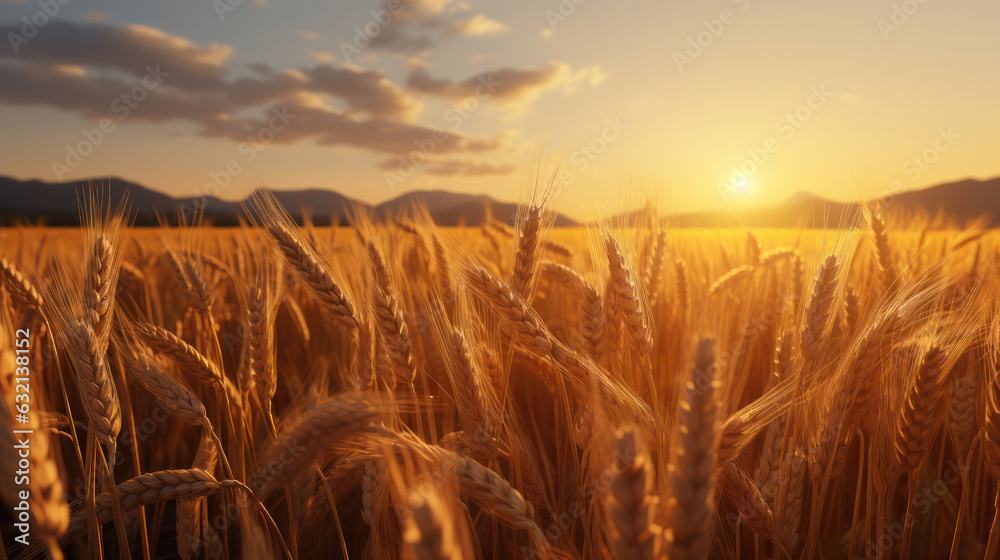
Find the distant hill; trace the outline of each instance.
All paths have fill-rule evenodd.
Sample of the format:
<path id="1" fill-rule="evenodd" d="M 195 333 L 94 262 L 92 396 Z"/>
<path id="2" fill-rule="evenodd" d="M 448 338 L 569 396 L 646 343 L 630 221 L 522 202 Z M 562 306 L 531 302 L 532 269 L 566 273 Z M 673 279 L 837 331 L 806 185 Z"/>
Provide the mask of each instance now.
<path id="1" fill-rule="evenodd" d="M 753 209 L 734 213 L 708 212 L 680 214 L 670 218 L 670 224 L 676 227 L 790 227 L 833 226 L 846 223 L 860 212 L 859 204 L 829 201 L 811 193 L 796 193 L 782 204 L 770 207 Z M 980 217 L 986 217 L 990 227 L 1000 227 L 1000 177 L 986 180 L 969 179 L 932 186 L 924 189 L 905 192 L 881 199 L 891 212 L 911 215 L 920 212 L 933 217 L 940 212 L 961 223 Z"/>
<path id="2" fill-rule="evenodd" d="M 225 201 L 215 198 L 177 198 L 116 177 L 108 177 L 62 183 L 48 183 L 36 180 L 22 181 L 0 175 L 0 226 L 26 221 L 51 225 L 74 225 L 78 223 L 78 195 L 89 182 L 102 187 L 102 191 L 116 204 L 127 190 L 131 209 L 137 226 L 156 225 L 158 215 L 174 224 L 179 209 L 190 209 L 203 204 L 205 217 L 215 225 L 236 225 L 243 212 L 240 202 Z M 463 224 L 474 226 L 481 224 L 489 207 L 493 217 L 510 225 L 514 225 L 517 204 L 497 201 L 489 196 L 441 191 L 424 191 L 410 192 L 374 206 L 356 201 L 332 190 L 316 188 L 290 191 L 272 191 L 279 202 L 295 219 L 301 221 L 305 209 L 317 225 L 344 224 L 353 207 L 360 207 L 383 220 L 387 215 L 406 212 L 417 204 L 424 204 L 438 224 L 448 226 Z M 673 227 L 792 227 L 833 226 L 846 223 L 859 212 L 859 204 L 834 202 L 803 191 L 794 195 L 782 204 L 733 213 L 707 212 L 680 214 L 670 217 Z M 933 216 L 940 211 L 961 223 L 982 216 L 986 216 L 991 227 L 1000 227 L 1000 177 L 983 181 L 971 179 L 937 185 L 888 197 L 883 200 L 894 211 L 907 215 L 920 212 Z M 573 226 L 577 223 L 562 214 L 554 220 L 557 227 Z"/>
<path id="3" fill-rule="evenodd" d="M 0 225 L 11 225 L 19 222 L 42 223 L 55 226 L 79 224 L 78 196 L 89 183 L 101 186 L 101 192 L 116 205 L 127 191 L 130 208 L 137 226 L 157 225 L 159 216 L 174 224 L 179 210 L 190 212 L 193 207 L 204 208 L 205 218 L 215 225 L 234 226 L 243 212 L 240 202 L 224 201 L 214 197 L 198 198 L 177 198 L 116 177 L 105 177 L 61 183 L 50 183 L 34 180 L 22 181 L 9 177 L 0 176 Z M 376 206 L 361 203 L 332 190 L 316 188 L 290 191 L 272 191 L 279 203 L 299 222 L 307 212 L 317 225 L 344 224 L 353 208 L 357 207 L 371 212 L 378 218 L 407 212 L 419 203 L 425 204 L 434 220 L 441 225 L 452 226 L 462 223 L 472 226 L 481 225 L 487 206 L 495 219 L 513 225 L 517 204 L 499 202 L 488 196 L 442 191 L 428 191 L 410 192 Z M 555 223 L 558 227 L 576 225 L 573 220 L 559 214 Z"/>

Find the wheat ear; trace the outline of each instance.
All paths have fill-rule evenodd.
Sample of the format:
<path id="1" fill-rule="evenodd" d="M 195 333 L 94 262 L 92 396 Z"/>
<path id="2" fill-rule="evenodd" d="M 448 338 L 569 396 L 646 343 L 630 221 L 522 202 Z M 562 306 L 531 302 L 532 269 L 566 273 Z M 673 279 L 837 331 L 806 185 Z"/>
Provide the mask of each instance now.
<path id="1" fill-rule="evenodd" d="M 963 375 L 956 377 L 953 386 L 953 396 L 948 410 L 947 419 L 948 430 L 960 458 L 965 459 L 972 445 L 975 434 L 978 428 L 977 424 L 976 405 L 978 394 L 978 376 L 974 370 L 970 370 Z"/>
<path id="2" fill-rule="evenodd" d="M 202 402 L 189 390 L 163 370 L 153 359 L 146 355 L 144 348 L 132 346 L 125 342 L 118 345 L 118 351 L 126 370 L 130 373 L 151 393 L 167 406 L 177 416 L 190 424 L 211 430 L 211 423 L 208 418 L 206 410 Z"/>
<path id="3" fill-rule="evenodd" d="M 645 271 L 644 284 L 645 292 L 650 302 L 655 302 L 659 295 L 661 289 L 664 264 L 666 252 L 666 231 L 659 231 L 656 236 L 656 240 Z"/>
<path id="4" fill-rule="evenodd" d="M 756 267 L 762 265 L 762 250 L 761 245 L 757 238 L 751 232 L 747 231 L 746 233 L 747 237 L 747 251 L 749 258 L 749 265 Z"/>
<path id="5" fill-rule="evenodd" d="M 794 250 L 789 248 L 778 248 L 762 253 L 760 256 L 760 262 L 762 266 L 766 267 L 774 265 L 779 262 L 787 260 L 791 258 L 796 254 Z"/>
<path id="6" fill-rule="evenodd" d="M 543 263 L 540 269 L 543 274 L 550 276 L 570 289 L 576 291 L 580 296 L 580 308 L 582 315 L 580 330 L 580 335 L 583 348 L 596 362 L 603 363 L 606 350 L 605 329 L 604 325 L 605 319 L 601 296 L 598 291 L 573 269 L 564 265 L 548 261 Z"/>
<path id="7" fill-rule="evenodd" d="M 544 543 L 541 530 L 535 521 L 533 509 L 520 493 L 515 489 L 501 476 L 494 471 L 485 467 L 471 458 L 436 446 L 420 446 L 451 472 L 457 476 L 461 492 L 481 507 L 484 512 L 514 528 L 527 530 Z"/>
<path id="8" fill-rule="evenodd" d="M 810 299 L 808 305 L 804 311 L 800 338 L 802 349 L 802 354 L 806 364 L 806 374 L 812 374 L 809 369 L 818 357 L 831 327 L 835 309 L 834 303 L 836 299 L 839 268 L 836 255 L 830 255 L 822 263 L 815 278 Z"/>
<path id="9" fill-rule="evenodd" d="M 525 213 L 519 224 L 516 241 L 516 249 L 508 283 L 513 290 L 530 302 L 532 298 L 541 251 L 541 237 L 543 220 L 542 207 L 533 205 L 526 209 Z"/>
<path id="10" fill-rule="evenodd" d="M 615 478 L 611 484 L 605 504 L 611 531 L 609 538 L 618 558 L 651 559 L 659 557 L 659 540 L 660 528 L 654 523 L 658 498 L 654 493 L 655 475 L 651 457 L 640 434 L 632 427 L 622 427 L 615 435 Z"/>
<path id="11" fill-rule="evenodd" d="M 885 221 L 881 214 L 877 212 L 870 213 L 869 223 L 874 242 L 877 262 L 882 280 L 882 288 L 885 293 L 890 293 L 896 281 L 896 273 L 893 254 L 889 242 Z"/>
<path id="12" fill-rule="evenodd" d="M 620 315 L 617 319 L 624 325 L 628 335 L 628 340 L 642 361 L 646 369 L 650 369 L 649 358 L 652 348 L 652 334 L 633 273 L 626 263 L 625 257 L 618 242 L 608 234 L 605 238 L 605 247 L 609 262 L 610 277 L 612 282 L 612 292 L 618 303 Z"/>
<path id="13" fill-rule="evenodd" d="M 698 342 L 690 378 L 682 389 L 682 395 L 678 402 L 676 427 L 668 465 L 668 478 L 671 495 L 668 501 L 670 526 L 667 530 L 668 557 L 672 559 L 704 560 L 709 555 L 715 510 L 716 470 L 720 437 L 718 392 L 720 383 L 716 376 L 714 340 L 705 338 Z"/>
<path id="14" fill-rule="evenodd" d="M 547 356 L 552 351 L 552 342 L 545 329 L 542 321 L 534 310 L 525 300 L 500 280 L 484 269 L 473 263 L 467 263 L 463 274 L 470 287 L 482 296 L 497 312 L 514 333 L 520 336 L 530 349 L 539 356 Z"/>
<path id="15" fill-rule="evenodd" d="M 348 382 L 352 389 L 360 391 L 371 390 L 374 385 L 373 352 L 373 343 L 370 329 L 366 323 L 360 323 L 355 336 L 354 352 L 352 356 L 351 373 Z"/>
<path id="16" fill-rule="evenodd" d="M 372 285 L 372 305 L 375 317 L 375 322 L 383 344 L 384 357 L 394 377 L 386 380 L 390 388 L 394 388 L 397 382 L 407 386 L 415 380 L 416 368 L 409 331 L 399 305 L 393 293 L 390 278 L 381 251 L 372 243 L 368 241 L 367 246 L 374 273 L 374 281 Z"/>
<path id="17" fill-rule="evenodd" d="M 274 240 L 285 259 L 302 283 L 324 307 L 333 318 L 348 328 L 357 328 L 359 323 L 354 305 L 340 286 L 328 268 L 302 240 L 289 227 L 282 223 L 268 225 L 267 231 Z"/>
<path id="18" fill-rule="evenodd" d="M 574 255 L 572 248 L 562 243 L 550 240 L 545 240 L 543 244 L 543 248 L 550 253 L 554 255 L 562 258 L 567 261 L 572 259 Z"/>
<path id="19" fill-rule="evenodd" d="M 709 295 L 715 295 L 732 286 L 753 274 L 754 267 L 747 265 L 743 265 L 734 268 L 717 279 L 709 288 Z"/>
<path id="20" fill-rule="evenodd" d="M 726 475 L 720 483 L 721 493 L 735 505 L 741 517 L 754 532 L 764 538 L 773 540 L 775 537 L 773 512 L 757 484 L 740 468 L 736 464 L 731 464 L 725 468 Z"/>
<path id="21" fill-rule="evenodd" d="M 135 323 L 135 332 L 155 351 L 168 357 L 200 381 L 206 383 L 222 383 L 222 374 L 214 363 L 189 344 L 176 335 L 159 326 L 146 323 Z"/>
<path id="22" fill-rule="evenodd" d="M 686 325 L 691 306 L 690 295 L 690 284 L 688 271 L 686 263 L 681 258 L 674 259 L 675 279 L 674 287 L 676 299 L 676 314 L 681 325 Z"/>
<path id="23" fill-rule="evenodd" d="M 27 277 L 23 275 L 19 269 L 15 265 L 4 258 L 0 258 L 0 279 L 15 303 L 24 307 L 34 307 L 38 309 L 44 309 L 44 298 Z"/>
<path id="24" fill-rule="evenodd" d="M 946 368 L 947 355 L 943 349 L 933 345 L 924 355 L 911 387 L 906 396 L 897 419 L 894 446 L 897 458 L 911 476 L 911 487 L 917 483 L 913 478 L 926 459 L 936 431 L 944 415 L 946 402 L 942 397 L 948 380 Z"/>
<path id="25" fill-rule="evenodd" d="M 276 441 L 260 454 L 257 461 L 257 472 L 262 479 L 267 479 L 265 496 L 277 490 L 283 482 L 292 479 L 298 473 L 310 465 L 318 455 L 346 437 L 364 428 L 378 415 L 378 408 L 359 394 L 346 393 L 334 397 L 305 413 L 293 423 L 282 428 L 278 433 Z M 273 477 L 267 473 L 277 465 L 284 466 L 279 477 Z"/>
<path id="26" fill-rule="evenodd" d="M 790 557 L 796 549 L 799 539 L 799 531 L 803 509 L 803 501 L 805 493 L 805 480 L 806 456 L 801 450 L 797 449 L 788 453 L 782 467 L 782 473 L 776 482 L 777 486 L 788 488 L 778 526 L 778 544 L 783 547 Z"/>
<path id="27" fill-rule="evenodd" d="M 477 364 L 473 361 L 465 338 L 460 330 L 453 328 L 447 346 L 452 384 L 458 411 L 466 435 L 465 442 L 469 444 L 474 456 L 485 458 L 496 454 L 495 436 L 499 423 L 492 405 L 485 392 L 485 386 Z"/>

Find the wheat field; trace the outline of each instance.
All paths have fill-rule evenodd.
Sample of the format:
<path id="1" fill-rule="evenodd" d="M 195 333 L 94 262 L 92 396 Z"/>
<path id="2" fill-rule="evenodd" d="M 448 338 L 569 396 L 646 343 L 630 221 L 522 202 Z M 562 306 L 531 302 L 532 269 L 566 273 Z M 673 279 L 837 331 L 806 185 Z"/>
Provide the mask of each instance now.
<path id="1" fill-rule="evenodd" d="M 129 228 L 128 209 L 86 199 L 77 231 L 24 227 L 0 232 L 3 291 L 0 313 L 0 382 L 4 398 L 0 479 L 5 557 L 206 558 L 510 558 L 539 559 L 996 558 L 999 533 L 1000 436 L 998 238 L 979 223 L 960 224 L 869 207 L 850 224 L 800 230 L 680 230 L 654 213 L 580 228 L 556 229 L 544 196 L 525 197 L 512 227 L 491 217 L 482 227 L 438 228 L 422 207 L 378 221 L 358 209 L 349 227 L 299 227 L 263 193 L 249 205 L 243 228 L 181 227 Z M 17 453 L 27 428 L 30 454 Z M 30 481 L 17 482 L 18 469 L 30 471 Z"/>

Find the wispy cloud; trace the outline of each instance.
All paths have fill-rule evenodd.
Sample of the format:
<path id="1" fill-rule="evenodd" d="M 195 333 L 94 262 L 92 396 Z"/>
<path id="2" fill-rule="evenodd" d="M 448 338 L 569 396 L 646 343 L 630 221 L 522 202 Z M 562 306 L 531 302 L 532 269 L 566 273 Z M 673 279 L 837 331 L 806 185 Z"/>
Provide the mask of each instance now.
<path id="1" fill-rule="evenodd" d="M 448 33 L 452 35 L 501 35 L 510 30 L 506 24 L 490 18 L 483 14 L 478 14 L 470 18 L 450 25 Z"/>
<path id="2" fill-rule="evenodd" d="M 524 69 L 502 68 L 477 74 L 461 81 L 432 77 L 428 70 L 419 68 L 412 71 L 406 83 L 409 89 L 420 94 L 458 100 L 472 96 L 488 98 L 492 102 L 502 105 L 517 104 L 532 100 L 545 91 L 563 86 L 571 90 L 584 81 L 595 87 L 603 80 L 604 73 L 599 66 L 587 67 L 574 70 L 567 64 L 559 62 L 551 62 L 544 67 L 535 69 Z M 488 96 L 483 95 L 484 91 L 488 92 Z"/>

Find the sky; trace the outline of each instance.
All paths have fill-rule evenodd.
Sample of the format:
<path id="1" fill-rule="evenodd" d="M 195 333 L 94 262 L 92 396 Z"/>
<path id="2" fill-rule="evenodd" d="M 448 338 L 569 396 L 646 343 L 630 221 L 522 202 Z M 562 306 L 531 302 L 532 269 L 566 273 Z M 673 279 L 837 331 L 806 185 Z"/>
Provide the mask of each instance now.
<path id="1" fill-rule="evenodd" d="M 661 2 L 590 0 L 401 0 L 338 2 L 265 0 L 212 0 L 157 2 L 146 0 L 0 0 L 0 175 L 56 181 L 115 175 L 176 196 L 208 194 L 236 200 L 261 183 L 273 189 L 329 188 L 373 204 L 416 190 L 443 189 L 517 201 L 535 181 L 555 180 L 561 185 L 560 210 L 582 219 L 652 201 L 666 211 L 733 210 L 775 204 L 803 191 L 839 201 L 888 194 L 970 177 L 983 179 L 1000 175 L 1000 32 L 1000 4 L 994 0 L 672 0 Z"/>

